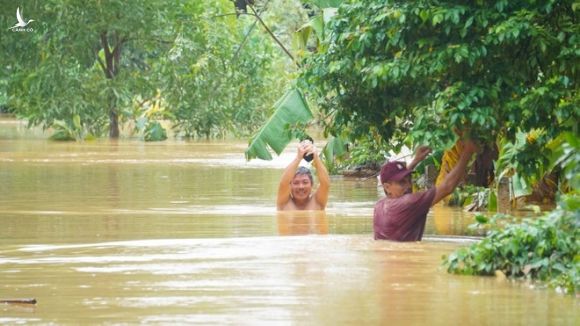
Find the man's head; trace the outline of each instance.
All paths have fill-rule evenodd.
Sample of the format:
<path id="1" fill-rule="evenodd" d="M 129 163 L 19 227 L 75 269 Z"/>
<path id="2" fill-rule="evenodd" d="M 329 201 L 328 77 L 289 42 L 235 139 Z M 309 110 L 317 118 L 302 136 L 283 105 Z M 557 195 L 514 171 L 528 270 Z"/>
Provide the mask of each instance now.
<path id="1" fill-rule="evenodd" d="M 380 175 L 380 179 L 384 189 L 385 193 L 388 197 L 395 198 L 399 197 L 412 191 L 411 179 L 410 174 L 411 176 L 412 171 L 407 169 L 405 162 L 395 161 L 393 162 L 389 162 L 383 165 L 381 169 Z"/>
<path id="2" fill-rule="evenodd" d="M 309 197 L 312 190 L 313 180 L 312 173 L 308 168 L 302 166 L 297 169 L 294 177 L 291 182 L 291 193 L 292 197 L 296 200 L 307 200 Z"/>

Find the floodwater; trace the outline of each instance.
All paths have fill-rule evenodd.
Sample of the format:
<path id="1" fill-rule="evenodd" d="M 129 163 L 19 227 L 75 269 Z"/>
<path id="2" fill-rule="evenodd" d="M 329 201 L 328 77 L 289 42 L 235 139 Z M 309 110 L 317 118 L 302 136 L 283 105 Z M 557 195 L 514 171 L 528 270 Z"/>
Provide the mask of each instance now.
<path id="1" fill-rule="evenodd" d="M 438 206 L 429 214 L 425 241 L 418 243 L 398 243 L 372 240 L 372 207 L 381 194 L 374 179 L 352 179 L 333 177 L 327 212 L 276 213 L 274 206 L 277 183 L 285 165 L 293 156 L 293 147 L 271 162 L 244 160 L 245 141 L 233 141 L 145 143 L 133 140 L 62 143 L 48 141 L 41 130 L 26 130 L 23 123 L 7 118 L 0 118 L 0 298 L 37 298 L 38 304 L 0 304 L 0 324 L 204 324 L 335 324 L 450 325 L 455 324 L 492 325 L 575 325 L 579 319 L 578 299 L 520 283 L 493 278 L 450 275 L 441 267 L 441 256 L 470 243 L 464 236 L 474 217 L 457 209 Z"/>

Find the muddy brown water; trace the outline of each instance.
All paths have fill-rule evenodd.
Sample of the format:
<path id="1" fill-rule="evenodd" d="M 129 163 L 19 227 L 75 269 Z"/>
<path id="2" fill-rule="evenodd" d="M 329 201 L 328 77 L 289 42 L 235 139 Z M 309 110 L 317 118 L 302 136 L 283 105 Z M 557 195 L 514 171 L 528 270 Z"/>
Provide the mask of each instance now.
<path id="1" fill-rule="evenodd" d="M 244 161 L 245 141 L 233 141 L 144 143 L 134 140 L 59 143 L 46 140 L 43 131 L 26 129 L 23 123 L 10 118 L 0 118 L 0 298 L 37 298 L 38 304 L 0 304 L 0 324 L 335 324 L 450 325 L 455 324 L 492 325 L 574 325 L 580 316 L 577 299 L 521 283 L 490 278 L 451 275 L 441 268 L 441 256 L 471 242 L 462 236 L 473 221 L 473 215 L 440 205 L 431 210 L 426 229 L 426 240 L 420 243 L 398 243 L 372 240 L 372 206 L 382 195 L 374 180 L 333 177 L 327 212 L 276 213 L 274 206 L 277 183 L 285 165 L 294 155 L 291 149 L 272 161 Z"/>

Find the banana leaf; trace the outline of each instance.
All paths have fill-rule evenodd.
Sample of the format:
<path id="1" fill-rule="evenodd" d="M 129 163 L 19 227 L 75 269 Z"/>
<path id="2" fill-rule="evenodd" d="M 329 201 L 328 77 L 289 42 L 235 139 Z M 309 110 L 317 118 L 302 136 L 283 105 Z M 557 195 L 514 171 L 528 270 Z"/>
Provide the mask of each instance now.
<path id="1" fill-rule="evenodd" d="M 310 36 L 314 31 L 317 41 L 317 48 L 320 48 L 325 38 L 325 24 L 337 13 L 337 9 L 344 0 L 313 0 L 310 2 L 321 10 L 321 13 L 316 15 L 307 23 L 301 27 L 294 33 L 293 40 L 294 47 L 302 51 L 306 51 L 308 42 Z"/>
<path id="2" fill-rule="evenodd" d="M 308 48 L 307 47 L 308 41 L 313 31 L 316 35 L 317 41 L 317 47 L 324 39 L 324 23 L 322 15 L 315 15 L 309 22 L 305 24 L 296 31 L 293 35 L 293 45 L 297 48 L 304 51 Z"/>
<path id="3" fill-rule="evenodd" d="M 335 157 L 341 156 L 342 155 L 346 152 L 346 148 L 345 141 L 340 137 L 331 137 L 323 149 L 322 153 L 323 153 L 325 159 L 330 160 L 331 160 Z"/>
<path id="4" fill-rule="evenodd" d="M 531 195 L 533 190 L 532 188 L 528 183 L 525 178 L 521 176 L 517 173 L 515 173 L 510 179 L 512 185 L 513 195 L 512 193 L 514 199 L 515 198 Z"/>
<path id="5" fill-rule="evenodd" d="M 313 30 L 309 23 L 307 23 L 299 29 L 293 34 L 293 38 L 292 40 L 294 48 L 300 50 L 300 51 L 304 51 L 306 50 L 308 41 Z"/>
<path id="6" fill-rule="evenodd" d="M 549 158 L 549 169 L 550 171 L 559 166 L 562 170 L 564 178 L 568 181 L 573 188 L 578 188 L 580 185 L 580 165 L 578 164 L 580 161 L 580 139 L 576 134 L 569 132 L 564 132 L 557 137 L 547 145 L 552 154 Z"/>
<path id="7" fill-rule="evenodd" d="M 266 160 L 272 159 L 269 149 L 270 148 L 279 155 L 292 140 L 292 134 L 286 131 L 287 127 L 299 123 L 308 123 L 313 117 L 312 113 L 302 93 L 297 89 L 291 89 L 274 105 L 274 113 L 267 122 L 251 139 L 248 148 L 245 152 L 245 156 L 248 161 L 254 158 Z"/>
<path id="8" fill-rule="evenodd" d="M 325 30 L 324 26 L 325 24 L 324 17 L 320 15 L 317 15 L 312 18 L 309 22 L 307 26 L 309 26 L 316 34 L 319 43 L 323 41 L 325 37 Z"/>

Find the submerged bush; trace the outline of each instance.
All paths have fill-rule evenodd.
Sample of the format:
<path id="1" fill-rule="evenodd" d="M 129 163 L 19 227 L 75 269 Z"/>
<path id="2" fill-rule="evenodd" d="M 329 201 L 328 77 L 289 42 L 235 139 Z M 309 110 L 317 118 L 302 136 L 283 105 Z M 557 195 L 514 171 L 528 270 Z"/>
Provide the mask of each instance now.
<path id="1" fill-rule="evenodd" d="M 483 240 L 468 247 L 459 249 L 447 257 L 442 257 L 449 273 L 473 275 L 494 275 L 498 270 L 510 278 L 542 281 L 555 288 L 559 292 L 575 294 L 580 288 L 580 277 L 579 273 L 580 261 L 579 251 L 580 235 L 580 195 L 569 195 L 562 199 L 558 208 L 544 216 L 536 219 L 526 219 L 517 224 L 508 224 L 502 227 L 496 219 L 486 220 L 480 216 L 478 222 L 488 224 L 491 229 Z"/>

